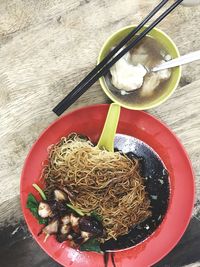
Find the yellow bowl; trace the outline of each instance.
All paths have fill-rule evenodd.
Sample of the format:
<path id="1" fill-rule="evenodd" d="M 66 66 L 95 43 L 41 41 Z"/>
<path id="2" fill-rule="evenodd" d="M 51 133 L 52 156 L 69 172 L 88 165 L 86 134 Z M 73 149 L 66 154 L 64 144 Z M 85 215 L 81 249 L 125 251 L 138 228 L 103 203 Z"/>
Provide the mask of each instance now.
<path id="1" fill-rule="evenodd" d="M 181 77 L 181 67 L 177 67 L 172 69 L 172 73 L 170 78 L 163 89 L 163 93 L 159 95 L 156 99 L 151 100 L 150 102 L 143 104 L 130 103 L 126 103 L 121 99 L 115 95 L 111 92 L 107 83 L 104 77 L 100 78 L 100 84 L 102 88 L 108 97 L 113 101 L 126 108 L 136 110 L 144 110 L 152 108 L 157 106 L 161 104 L 168 99 L 173 92 L 174 92 L 178 85 Z M 159 43 L 160 43 L 167 53 L 171 55 L 172 59 L 180 56 L 178 49 L 175 44 L 169 36 L 162 31 L 156 28 L 154 28 L 148 35 L 155 39 Z M 110 36 L 104 44 L 100 52 L 98 59 L 98 63 L 103 60 L 104 57 L 110 52 L 111 48 L 115 46 L 131 31 L 137 26 L 132 25 L 121 29 Z M 141 31 L 145 29 L 145 26 Z"/>

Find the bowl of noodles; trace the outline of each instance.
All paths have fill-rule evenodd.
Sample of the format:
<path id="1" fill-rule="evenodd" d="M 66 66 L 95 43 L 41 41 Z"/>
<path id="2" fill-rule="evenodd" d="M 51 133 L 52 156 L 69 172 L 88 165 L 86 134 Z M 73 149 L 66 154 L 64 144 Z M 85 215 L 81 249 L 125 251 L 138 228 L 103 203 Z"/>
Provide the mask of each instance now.
<path id="1" fill-rule="evenodd" d="M 122 109 L 115 139 L 115 152 L 109 152 L 96 146 L 105 121 L 109 105 L 97 105 L 77 110 L 62 117 L 49 126 L 41 135 L 33 146 L 27 158 L 22 172 L 20 193 L 23 213 L 30 231 L 37 242 L 50 256 L 64 266 L 134 266 L 150 266 L 167 254 L 177 243 L 186 229 L 191 215 L 194 198 L 194 184 L 192 168 L 186 153 L 181 144 L 170 130 L 156 119 L 144 112 Z"/>

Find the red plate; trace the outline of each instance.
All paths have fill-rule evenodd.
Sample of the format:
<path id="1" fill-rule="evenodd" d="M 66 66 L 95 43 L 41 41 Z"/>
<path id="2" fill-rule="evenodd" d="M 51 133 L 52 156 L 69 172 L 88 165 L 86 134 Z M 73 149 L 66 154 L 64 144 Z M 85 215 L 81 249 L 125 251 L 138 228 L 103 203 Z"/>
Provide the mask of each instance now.
<path id="1" fill-rule="evenodd" d="M 134 247 L 126 250 L 115 253 L 115 262 L 117 267 L 145 267 L 153 265 L 163 257 L 177 244 L 184 232 L 190 220 L 194 202 L 194 177 L 190 161 L 183 147 L 175 136 L 168 128 L 155 118 L 145 112 L 129 110 L 122 108 L 119 124 L 117 132 L 135 137 L 145 142 L 155 150 L 163 161 L 168 170 L 170 175 L 171 191 L 171 197 L 168 211 L 161 225 L 148 239 Z M 44 235 L 37 236 L 41 227 L 26 207 L 26 201 L 29 193 L 37 194 L 31 184 L 38 183 L 42 169 L 42 164 L 47 158 L 47 149 L 50 145 L 59 141 L 61 137 L 67 135 L 72 132 L 77 132 L 88 136 L 96 143 L 102 130 L 109 106 L 107 105 L 96 105 L 79 109 L 60 118 L 48 127 L 42 134 L 33 146 L 26 160 L 21 177 L 21 203 L 24 216 L 30 231 L 37 242 L 52 258 L 64 266 L 77 267 L 103 267 L 104 263 L 102 255 L 97 253 L 89 252 L 80 252 L 69 247 L 65 243 L 59 244 L 52 235 L 44 244 Z M 113 266 L 110 260 L 108 267 Z"/>

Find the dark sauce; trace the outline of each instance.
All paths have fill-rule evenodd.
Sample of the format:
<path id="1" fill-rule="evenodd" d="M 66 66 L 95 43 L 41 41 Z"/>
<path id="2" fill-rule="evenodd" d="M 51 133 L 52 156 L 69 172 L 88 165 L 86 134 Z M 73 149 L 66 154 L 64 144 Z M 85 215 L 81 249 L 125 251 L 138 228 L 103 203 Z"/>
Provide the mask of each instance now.
<path id="1" fill-rule="evenodd" d="M 108 266 L 109 258 L 110 254 L 111 256 L 111 260 L 113 267 L 116 267 L 115 260 L 114 256 L 115 258 L 115 253 L 113 252 L 104 252 L 103 256 L 104 262 L 104 267 L 107 267 Z"/>
<path id="2" fill-rule="evenodd" d="M 111 252 L 111 259 L 113 267 L 116 267 L 115 260 L 114 255 L 115 257 L 115 253 L 113 252 Z"/>
<path id="3" fill-rule="evenodd" d="M 104 262 L 104 266 L 107 267 L 108 266 L 109 256 L 110 253 L 108 252 L 104 252 L 103 256 Z"/>
<path id="4" fill-rule="evenodd" d="M 163 220 L 167 210 L 168 206 L 170 191 L 169 181 L 168 177 L 168 173 L 163 163 L 156 153 L 145 143 L 135 138 L 123 135 L 117 135 L 116 139 L 117 143 L 116 150 L 120 151 L 124 149 L 122 144 L 125 143 L 125 139 L 129 138 L 130 149 L 128 153 L 125 154 L 131 159 L 135 158 L 139 160 L 141 168 L 141 176 L 144 177 L 144 183 L 151 202 L 151 206 L 152 216 L 147 219 L 141 223 L 131 228 L 129 233 L 120 237 L 116 240 L 110 239 L 100 246 L 103 251 L 110 251 L 123 249 L 132 247 L 143 241 L 147 238 L 156 230 Z"/>

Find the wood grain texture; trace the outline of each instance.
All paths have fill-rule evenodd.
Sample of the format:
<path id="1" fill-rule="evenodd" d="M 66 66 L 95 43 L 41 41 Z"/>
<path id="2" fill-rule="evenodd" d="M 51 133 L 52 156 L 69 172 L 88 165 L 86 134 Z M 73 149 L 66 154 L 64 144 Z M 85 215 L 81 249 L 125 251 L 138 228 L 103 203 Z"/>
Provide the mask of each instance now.
<path id="1" fill-rule="evenodd" d="M 1 265 L 10 267 L 14 265 L 19 266 L 60 266 L 48 258 L 30 238 L 22 240 L 28 236 L 20 207 L 19 192 L 20 175 L 25 158 L 30 148 L 39 135 L 56 117 L 51 110 L 95 65 L 97 57 L 101 47 L 110 34 L 122 27 L 132 24 L 137 24 L 152 8 L 159 1 L 153 0 L 112 0 L 108 1 L 100 0 L 0 0 L 0 7 L 0 160 L 0 213 L 1 245 L 5 247 L 5 242 L 9 241 L 10 247 L 3 254 Z M 193 215 L 197 218 L 194 226 L 193 219 L 183 240 L 167 258 L 156 266 L 186 266 L 190 267 L 199 266 L 199 256 L 192 247 L 198 247 L 198 236 L 200 213 L 200 168 L 199 164 L 200 152 L 200 77 L 200 62 L 196 62 L 183 67 L 183 73 L 179 87 L 170 99 L 159 107 L 148 111 L 167 124 L 177 135 L 187 150 L 195 171 L 197 188 L 196 203 Z M 199 18 L 200 7 L 186 8 L 180 7 L 158 26 L 172 37 L 182 54 L 200 49 Z M 78 100 L 69 110 L 82 106 L 98 103 L 109 102 L 97 82 L 93 87 Z"/>
<path id="2" fill-rule="evenodd" d="M 15 208 L 19 209 L 19 189 L 20 175 L 25 158 L 31 146 L 38 136 L 56 117 L 51 110 L 95 65 L 100 48 L 109 35 L 120 28 L 127 25 L 137 23 L 150 11 L 157 1 L 150 1 L 114 0 L 110 1 L 94 0 L 13 0 L 9 1 L 1 0 L 0 5 L 0 148 L 0 191 L 0 224 L 8 220 L 14 223 L 11 214 Z M 184 67 L 180 87 L 176 92 L 166 103 L 150 112 L 165 122 L 174 130 L 185 146 L 192 160 L 195 169 L 198 188 L 197 198 L 200 202 L 200 169 L 198 165 L 200 146 L 199 124 L 200 120 L 199 110 L 200 106 L 200 81 L 199 77 L 200 67 L 200 61 Z M 200 22 L 199 14 L 200 8 L 186 8 L 180 7 L 159 26 L 164 30 L 174 39 L 182 54 L 199 48 L 200 40 L 199 30 L 197 26 Z M 96 103 L 104 103 L 109 101 L 102 91 L 97 82 L 93 87 L 76 102 L 71 109 Z M 21 219 L 21 212 L 16 212 L 15 216 Z"/>

